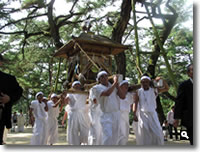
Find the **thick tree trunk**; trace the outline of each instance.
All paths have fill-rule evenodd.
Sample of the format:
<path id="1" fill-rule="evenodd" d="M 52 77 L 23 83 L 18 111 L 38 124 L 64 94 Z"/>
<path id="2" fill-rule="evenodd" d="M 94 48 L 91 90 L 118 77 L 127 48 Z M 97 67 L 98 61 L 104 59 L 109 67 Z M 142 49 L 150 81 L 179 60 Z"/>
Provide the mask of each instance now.
<path id="1" fill-rule="evenodd" d="M 48 20 L 50 27 L 50 32 L 51 36 L 54 41 L 54 43 L 57 49 L 58 49 L 63 46 L 63 42 L 62 44 L 60 40 L 59 28 L 56 24 L 53 17 L 53 5 L 55 1 L 56 0 L 51 0 L 51 1 L 48 6 L 48 12 L 47 17 L 48 15 Z"/>
<path id="2" fill-rule="evenodd" d="M 56 48 L 57 49 L 61 48 L 63 45 L 63 43 L 61 41 L 59 31 L 59 25 L 58 27 L 54 20 L 53 15 L 53 7 L 55 0 L 51 0 L 51 1 L 48 6 L 48 13 L 47 13 L 49 25 L 50 25 L 50 33 L 52 38 L 54 42 L 54 44 Z M 54 93 L 57 89 L 58 79 L 60 71 L 61 60 L 60 58 L 59 62 L 57 74 L 55 84 L 54 91 L 53 89 Z"/>
<path id="3" fill-rule="evenodd" d="M 120 43 L 121 43 L 122 39 L 122 38 L 127 27 L 128 22 L 129 22 L 131 10 L 132 9 L 131 4 L 131 0 L 123 0 L 121 10 L 120 17 L 116 25 L 113 29 L 112 33 L 112 37 L 111 39 Z M 115 60 L 117 65 L 117 73 L 119 73 L 123 75 L 124 78 L 126 74 L 126 60 L 125 53 L 123 52 L 115 56 Z"/>

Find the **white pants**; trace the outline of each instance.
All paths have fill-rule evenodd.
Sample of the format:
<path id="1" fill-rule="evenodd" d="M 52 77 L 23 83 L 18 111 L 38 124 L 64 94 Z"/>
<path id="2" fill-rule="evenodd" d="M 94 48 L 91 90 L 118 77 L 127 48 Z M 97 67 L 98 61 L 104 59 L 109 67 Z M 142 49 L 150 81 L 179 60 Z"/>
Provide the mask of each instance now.
<path id="1" fill-rule="evenodd" d="M 127 111 L 121 111 L 121 115 L 120 126 L 120 134 L 119 145 L 126 145 L 128 141 L 129 133 L 129 112 Z"/>
<path id="2" fill-rule="evenodd" d="M 105 145 L 118 145 L 119 141 L 120 133 L 120 129 L 119 125 L 120 119 L 120 111 L 116 111 L 118 112 L 107 113 L 103 113 L 101 117 L 101 122 L 103 134 L 103 139 L 102 144 Z"/>
<path id="3" fill-rule="evenodd" d="M 85 111 L 83 110 L 76 110 L 69 113 L 70 116 L 69 116 L 67 132 L 68 143 L 71 145 L 80 145 L 82 143 L 87 144 L 88 142 L 88 138 L 89 126 L 87 118 L 86 120 Z"/>
<path id="4" fill-rule="evenodd" d="M 36 118 L 33 130 L 33 135 L 31 139 L 31 145 L 47 145 L 47 128 L 48 130 L 47 120 L 43 120 L 37 119 Z"/>
<path id="5" fill-rule="evenodd" d="M 102 129 L 100 121 L 100 117 L 99 113 L 98 113 L 92 112 L 94 113 L 90 113 L 91 125 L 89 130 L 88 143 L 90 145 L 102 145 Z"/>
<path id="6" fill-rule="evenodd" d="M 49 116 L 48 121 L 48 132 L 47 143 L 50 144 L 55 144 L 58 140 L 58 123 L 56 118 L 50 118 Z"/>
<path id="7" fill-rule="evenodd" d="M 164 143 L 164 138 L 162 130 L 162 128 L 158 119 L 158 117 L 156 111 L 154 112 L 141 112 L 140 110 L 138 118 L 138 123 L 136 123 L 134 124 L 138 126 L 134 126 L 136 134 L 136 141 L 137 145 L 163 145 Z"/>

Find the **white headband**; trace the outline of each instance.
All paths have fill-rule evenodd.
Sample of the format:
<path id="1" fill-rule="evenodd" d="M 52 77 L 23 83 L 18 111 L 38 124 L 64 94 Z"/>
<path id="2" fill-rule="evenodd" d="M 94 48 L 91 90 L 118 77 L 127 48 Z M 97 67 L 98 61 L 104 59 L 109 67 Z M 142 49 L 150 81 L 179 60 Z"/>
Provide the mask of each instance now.
<path id="1" fill-rule="evenodd" d="M 141 77 L 141 81 L 144 79 L 149 79 L 147 80 L 151 81 L 151 78 L 147 76 L 143 76 Z"/>
<path id="2" fill-rule="evenodd" d="M 75 81 L 72 83 L 72 87 L 73 87 L 77 84 L 80 84 L 81 85 L 80 81 Z"/>
<path id="3" fill-rule="evenodd" d="M 120 86 L 126 83 L 130 84 L 129 83 L 128 80 L 124 80 L 118 85 Z"/>
<path id="4" fill-rule="evenodd" d="M 44 97 L 42 98 L 48 100 L 48 98 L 46 97 Z"/>
<path id="5" fill-rule="evenodd" d="M 57 94 L 53 93 L 51 96 L 51 98 L 57 97 Z"/>
<path id="6" fill-rule="evenodd" d="M 97 74 L 97 80 L 96 78 L 97 82 L 102 75 L 107 75 L 109 74 L 105 71 L 102 71 Z"/>
<path id="7" fill-rule="evenodd" d="M 39 95 L 44 95 L 43 92 L 38 92 L 35 96 L 36 100 Z"/>

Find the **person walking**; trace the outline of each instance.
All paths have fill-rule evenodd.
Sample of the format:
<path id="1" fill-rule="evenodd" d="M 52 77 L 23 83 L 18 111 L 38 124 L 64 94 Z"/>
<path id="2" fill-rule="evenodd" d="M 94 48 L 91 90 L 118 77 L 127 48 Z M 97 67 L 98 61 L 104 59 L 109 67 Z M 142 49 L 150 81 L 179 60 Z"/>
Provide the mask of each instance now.
<path id="1" fill-rule="evenodd" d="M 167 113 L 167 117 L 168 127 L 170 138 L 171 139 L 173 139 L 173 130 L 174 128 L 175 136 L 176 140 L 178 140 L 178 134 L 177 129 L 178 128 L 174 127 L 174 106 L 172 106 L 171 110 Z"/>
<path id="2" fill-rule="evenodd" d="M 55 144 L 58 140 L 58 122 L 57 118 L 59 115 L 59 105 L 58 107 L 59 103 L 58 100 L 59 100 L 58 96 L 54 93 L 52 93 L 50 98 L 51 100 L 47 102 L 48 108 L 48 116 L 47 123 L 48 125 L 47 144 L 51 145 Z"/>
<path id="3" fill-rule="evenodd" d="M 70 111 L 68 114 L 69 118 L 68 116 L 67 136 L 67 140 L 70 145 L 79 145 L 83 144 L 84 145 L 88 144 L 88 139 L 89 125 L 88 120 L 86 116 L 86 101 L 88 97 L 88 95 L 79 93 L 77 92 L 78 93 L 68 94 L 67 95 L 67 96 L 64 101 L 65 101 L 65 103 L 70 105 Z M 74 91 L 80 91 L 81 89 L 81 83 L 78 81 L 74 81 L 72 84 L 72 89 L 73 87 Z"/>
<path id="4" fill-rule="evenodd" d="M 150 87 L 151 78 L 145 75 L 141 77 L 141 87 L 136 93 L 134 98 L 135 102 L 134 107 L 134 121 L 138 121 L 137 126 L 135 131 L 136 132 L 136 137 L 137 145 L 163 145 L 164 143 L 164 136 L 162 130 L 161 124 L 160 124 L 156 110 L 157 107 L 156 102 L 157 94 L 163 92 L 168 91 L 169 88 L 167 83 L 163 79 L 164 85 L 162 88 L 154 88 Z M 162 78 L 158 77 L 157 76 L 156 81 L 158 81 Z M 138 114 L 137 112 L 138 109 Z"/>
<path id="5" fill-rule="evenodd" d="M 33 135 L 31 139 L 31 145 L 47 145 L 47 135 L 48 127 L 47 123 L 48 111 L 48 106 L 45 99 L 44 101 L 43 98 L 43 94 L 42 92 L 38 92 L 35 97 L 36 97 L 36 100 L 32 100 L 30 108 L 31 108 L 31 113 L 33 112 L 35 120 L 34 126 L 33 129 Z"/>
<path id="6" fill-rule="evenodd" d="M 133 103 L 133 97 L 134 93 L 132 93 L 128 92 L 129 84 L 127 80 L 123 80 L 120 84 L 119 86 L 121 89 L 126 95 L 125 99 L 123 99 L 119 98 L 120 102 L 120 110 L 121 114 L 120 125 L 120 136 L 119 145 L 126 145 L 128 141 L 130 124 L 129 121 L 129 115 L 131 107 L 131 106 Z"/>
<path id="7" fill-rule="evenodd" d="M 100 120 L 102 128 L 103 137 L 102 138 L 102 144 L 105 145 L 117 145 L 119 144 L 120 130 L 120 125 L 119 127 L 120 119 L 120 105 L 117 95 L 118 97 L 118 94 L 121 99 L 124 99 L 125 97 L 120 88 L 118 82 L 118 77 L 116 76 L 114 76 L 113 81 L 114 81 L 112 85 L 108 80 L 108 74 L 106 71 L 102 71 L 97 74 L 97 81 L 100 83 L 92 87 L 95 97 L 94 99 L 99 102 L 102 113 Z"/>
<path id="8" fill-rule="evenodd" d="M 11 132 L 16 132 L 16 131 L 18 120 L 17 112 L 14 112 L 13 116 L 12 114 L 12 127 Z"/>
<path id="9" fill-rule="evenodd" d="M 16 79 L 15 76 L 5 73 L 0 70 L 0 145 L 4 144 L 3 143 L 3 138 L 5 126 L 8 129 L 12 128 L 11 118 L 12 112 L 12 108 L 13 104 L 17 102 L 20 98 L 22 95 L 23 90 L 19 85 L 19 84 Z M 0 69 L 3 65 L 3 63 L 5 63 L 2 55 L 0 53 Z"/>
<path id="10" fill-rule="evenodd" d="M 174 119 L 175 119 L 174 124 L 175 127 L 178 127 L 179 123 L 179 120 L 181 120 L 181 125 L 185 126 L 187 130 L 187 134 L 189 138 L 190 144 L 193 145 L 193 66 L 191 63 L 187 68 L 187 73 L 189 77 L 189 79 L 185 81 L 180 84 L 178 89 L 176 103 L 175 102 Z"/>
<path id="11" fill-rule="evenodd" d="M 89 115 L 90 121 L 91 123 L 89 132 L 88 143 L 90 145 L 102 145 L 102 138 L 103 134 L 102 133 L 102 127 L 100 121 L 100 120 L 102 113 L 100 106 L 100 104 L 96 99 L 95 93 L 96 94 L 93 90 L 93 88 L 91 88 L 89 94 L 89 100 L 90 104 Z"/>
<path id="12" fill-rule="evenodd" d="M 18 122 L 17 120 L 18 132 L 24 132 L 25 118 L 23 114 L 22 110 L 20 110 L 20 113 L 17 118 Z"/>

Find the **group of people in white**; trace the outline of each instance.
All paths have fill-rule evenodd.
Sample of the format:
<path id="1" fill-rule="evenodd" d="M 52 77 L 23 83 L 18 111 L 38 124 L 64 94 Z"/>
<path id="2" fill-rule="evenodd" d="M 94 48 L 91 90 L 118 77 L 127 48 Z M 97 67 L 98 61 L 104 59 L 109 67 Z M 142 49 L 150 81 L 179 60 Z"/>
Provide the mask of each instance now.
<path id="1" fill-rule="evenodd" d="M 147 76 L 141 76 L 141 88 L 133 92 L 128 92 L 129 83 L 126 79 L 118 83 L 118 76 L 114 76 L 112 85 L 108 80 L 108 74 L 106 71 L 102 71 L 97 74 L 98 84 L 94 85 L 89 91 L 89 95 L 81 93 L 81 83 L 78 81 L 73 81 L 72 86 L 76 93 L 68 93 L 64 99 L 65 109 L 68 115 L 67 132 L 67 141 L 69 145 L 127 145 L 129 134 L 129 113 L 131 109 L 131 105 L 133 105 L 133 110 L 134 116 L 133 127 L 136 138 L 136 143 L 139 145 L 164 145 L 164 138 L 162 130 L 156 110 L 156 98 L 159 93 L 169 90 L 169 88 L 165 80 L 162 88 L 154 88 L 150 86 L 151 79 Z M 49 101 L 45 101 L 42 91 L 36 94 L 36 100 L 32 101 L 30 106 L 35 118 L 35 120 L 31 142 L 32 145 L 54 145 L 58 140 L 58 123 L 57 118 L 59 114 L 59 107 L 58 96 L 53 93 Z M 156 80 L 160 80 L 160 76 Z"/>

